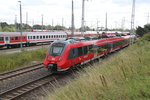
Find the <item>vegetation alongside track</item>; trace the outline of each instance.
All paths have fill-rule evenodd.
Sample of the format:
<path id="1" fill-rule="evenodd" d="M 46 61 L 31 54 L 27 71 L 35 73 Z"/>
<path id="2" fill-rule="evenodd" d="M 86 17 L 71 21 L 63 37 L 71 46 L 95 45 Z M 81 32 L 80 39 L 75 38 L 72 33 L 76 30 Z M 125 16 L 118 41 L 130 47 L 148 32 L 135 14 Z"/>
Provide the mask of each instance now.
<path id="1" fill-rule="evenodd" d="M 128 48 L 121 51 L 117 54 L 106 61 L 99 65 L 99 67 L 91 68 L 86 68 L 85 70 L 85 74 L 75 81 L 66 86 L 56 90 L 53 94 L 46 98 L 43 99 L 46 100 L 111 100 L 146 100 L 150 99 L 150 42 L 144 41 L 135 43 Z"/>
<path id="2" fill-rule="evenodd" d="M 11 54 L 5 55 L 0 55 L 0 72 L 8 71 L 11 70 L 21 67 L 28 65 L 31 65 L 33 61 L 40 62 L 42 62 L 45 57 L 45 54 L 47 50 L 47 48 L 43 48 L 41 49 L 30 51 L 24 51 L 20 53 Z"/>

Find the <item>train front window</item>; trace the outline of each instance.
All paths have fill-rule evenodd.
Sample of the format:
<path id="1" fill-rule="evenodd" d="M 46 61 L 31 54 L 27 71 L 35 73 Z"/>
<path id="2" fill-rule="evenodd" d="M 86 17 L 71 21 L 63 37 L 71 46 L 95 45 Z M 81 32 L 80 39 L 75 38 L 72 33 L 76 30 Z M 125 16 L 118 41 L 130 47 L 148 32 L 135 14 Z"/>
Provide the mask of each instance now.
<path id="1" fill-rule="evenodd" d="M 65 45 L 66 44 L 58 43 L 54 43 L 56 44 L 52 44 L 51 48 L 50 46 L 49 54 L 53 56 L 57 56 L 61 55 L 64 49 Z"/>

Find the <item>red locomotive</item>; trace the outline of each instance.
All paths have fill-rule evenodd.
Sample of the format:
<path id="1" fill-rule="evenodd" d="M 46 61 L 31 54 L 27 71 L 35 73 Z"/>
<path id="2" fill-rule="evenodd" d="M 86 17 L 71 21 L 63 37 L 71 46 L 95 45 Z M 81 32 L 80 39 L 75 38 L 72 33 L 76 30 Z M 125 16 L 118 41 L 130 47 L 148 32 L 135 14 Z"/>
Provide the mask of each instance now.
<path id="1" fill-rule="evenodd" d="M 106 37 L 96 38 L 80 38 L 82 39 L 73 38 L 64 40 L 60 40 L 56 41 L 51 44 L 49 49 L 47 53 L 46 52 L 46 57 L 43 63 L 49 70 L 53 72 L 60 71 L 64 71 L 70 68 L 75 66 L 84 64 L 85 63 L 90 62 L 90 61 L 98 58 L 102 56 L 126 46 L 129 45 L 129 41 L 130 37 L 128 36 L 120 36 L 116 37 L 104 36 Z"/>

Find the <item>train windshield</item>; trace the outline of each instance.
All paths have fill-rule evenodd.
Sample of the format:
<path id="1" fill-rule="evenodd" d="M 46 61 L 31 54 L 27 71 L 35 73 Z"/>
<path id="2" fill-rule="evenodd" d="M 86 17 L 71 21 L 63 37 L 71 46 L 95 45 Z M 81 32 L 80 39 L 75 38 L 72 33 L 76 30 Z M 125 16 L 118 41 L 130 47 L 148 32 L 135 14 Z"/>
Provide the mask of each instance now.
<path id="1" fill-rule="evenodd" d="M 61 55 L 64 49 L 65 45 L 66 44 L 59 43 L 56 43 L 52 44 L 51 48 L 50 46 L 49 54 L 53 56 L 57 56 Z"/>

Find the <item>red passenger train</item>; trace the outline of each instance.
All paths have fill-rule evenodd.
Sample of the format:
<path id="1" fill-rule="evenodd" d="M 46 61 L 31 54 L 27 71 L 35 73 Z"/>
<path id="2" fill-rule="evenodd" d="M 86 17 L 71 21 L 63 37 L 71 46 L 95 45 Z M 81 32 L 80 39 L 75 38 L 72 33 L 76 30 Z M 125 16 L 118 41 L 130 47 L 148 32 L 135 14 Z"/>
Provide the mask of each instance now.
<path id="1" fill-rule="evenodd" d="M 102 56 L 126 46 L 129 45 L 130 36 L 120 36 L 112 37 L 104 36 L 106 37 L 96 38 L 84 38 L 80 39 L 74 38 L 64 40 L 60 40 L 56 41 L 51 44 L 49 49 L 47 53 L 46 52 L 46 57 L 43 63 L 50 71 L 55 72 L 60 71 L 64 71 L 72 67 L 84 64 L 85 63 L 90 62 L 90 61 L 98 58 Z"/>
<path id="2" fill-rule="evenodd" d="M 69 31 L 36 31 L 34 32 L 23 32 L 22 35 L 22 42 L 23 46 L 26 46 L 35 45 L 39 43 L 45 43 L 45 42 L 49 43 L 56 40 L 61 39 L 70 38 L 71 36 L 71 32 Z M 4 47 L 4 46 L 8 48 L 17 47 L 19 47 L 21 43 L 21 39 L 20 39 L 21 37 L 20 32 L 0 32 L 0 47 Z M 102 32 L 90 31 L 86 31 L 88 32 L 84 32 L 84 34 L 87 38 L 87 36 L 98 37 L 103 35 L 101 34 L 113 35 L 122 34 L 119 32 L 113 32 L 111 31 L 106 33 Z M 81 32 L 74 32 L 74 36 L 77 37 L 82 37 Z M 125 32 L 124 34 L 128 33 L 129 32 Z"/>

